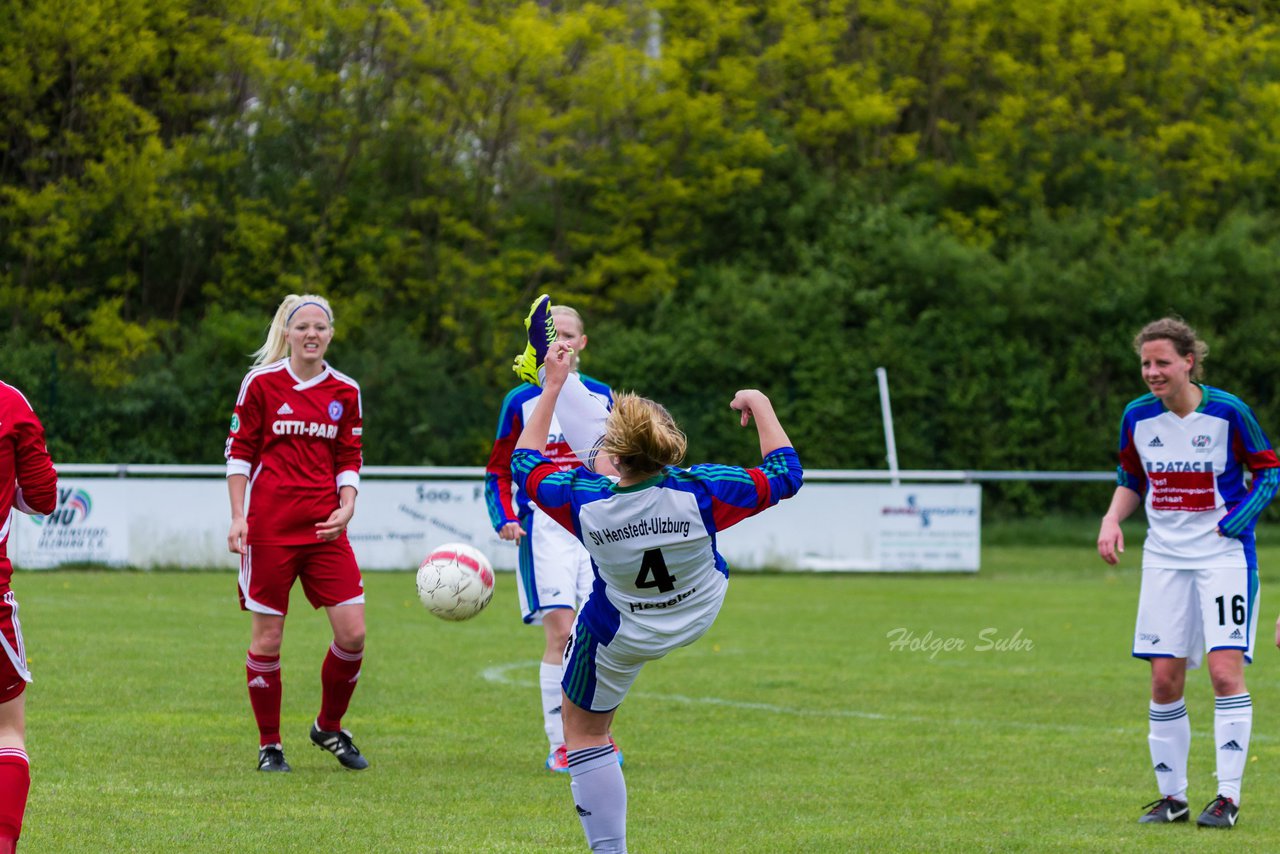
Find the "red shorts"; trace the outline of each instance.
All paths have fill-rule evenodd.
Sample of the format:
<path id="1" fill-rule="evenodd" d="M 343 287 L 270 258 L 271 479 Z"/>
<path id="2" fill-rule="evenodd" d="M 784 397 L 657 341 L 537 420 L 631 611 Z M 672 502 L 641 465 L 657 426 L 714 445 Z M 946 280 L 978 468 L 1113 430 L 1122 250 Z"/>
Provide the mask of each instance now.
<path id="1" fill-rule="evenodd" d="M 263 614 L 286 615 L 288 608 L 290 591 L 295 580 L 300 580 L 306 597 L 314 608 L 346 604 L 364 604 L 364 595 L 362 578 L 348 540 L 344 537 L 338 540 L 298 546 L 264 545 L 249 546 L 246 554 L 242 556 L 239 578 L 239 596 L 242 609 Z"/>
<path id="2" fill-rule="evenodd" d="M 19 696 L 25 689 L 26 683 L 31 681 L 31 675 L 27 667 L 25 650 L 18 615 L 18 604 L 12 590 L 5 588 L 0 588 L 3 592 L 0 596 L 0 703 L 7 702 Z"/>

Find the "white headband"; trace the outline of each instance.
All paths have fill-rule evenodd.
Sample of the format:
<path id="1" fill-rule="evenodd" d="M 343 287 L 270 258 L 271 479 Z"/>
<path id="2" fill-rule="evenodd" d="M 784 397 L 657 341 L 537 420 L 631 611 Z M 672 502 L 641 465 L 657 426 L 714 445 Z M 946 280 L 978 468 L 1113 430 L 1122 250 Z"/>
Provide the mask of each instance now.
<path id="1" fill-rule="evenodd" d="M 289 314 L 286 319 L 286 325 L 291 321 L 294 314 L 303 307 L 307 305 L 312 305 L 320 307 L 325 314 L 327 319 L 332 323 L 332 318 L 327 308 L 320 303 L 313 301 L 305 301 L 298 304 Z"/>

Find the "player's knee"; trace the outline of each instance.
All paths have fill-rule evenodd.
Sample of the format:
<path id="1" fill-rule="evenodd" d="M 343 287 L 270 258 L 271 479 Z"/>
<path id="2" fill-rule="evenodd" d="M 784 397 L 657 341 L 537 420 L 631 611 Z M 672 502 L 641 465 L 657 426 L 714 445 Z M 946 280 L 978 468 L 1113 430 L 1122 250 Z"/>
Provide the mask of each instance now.
<path id="1" fill-rule="evenodd" d="M 1211 672 L 1210 677 L 1215 696 L 1233 696 L 1246 691 L 1243 675 L 1233 671 L 1227 672 Z"/>
<path id="2" fill-rule="evenodd" d="M 556 631 L 548 629 L 546 639 L 547 639 L 546 650 L 547 653 L 558 658 L 564 651 L 569 638 L 570 630 Z"/>
<path id="3" fill-rule="evenodd" d="M 352 652 L 357 652 L 363 650 L 366 637 L 365 626 L 359 626 L 347 627 L 339 631 L 335 631 L 334 641 L 343 649 Z"/>
<path id="4" fill-rule="evenodd" d="M 0 703 L 0 748 L 9 747 L 23 747 L 25 740 L 25 723 L 23 703 L 15 697 L 9 701 Z"/>
<path id="5" fill-rule="evenodd" d="M 1184 687 L 1184 679 L 1176 675 L 1155 674 L 1152 679 L 1152 699 L 1159 703 L 1168 703 L 1175 702 L 1183 696 Z"/>
<path id="6" fill-rule="evenodd" d="M 266 629 L 259 631 L 255 631 L 250 644 L 250 651 L 253 655 L 270 657 L 280 655 L 283 631 L 274 629 Z"/>
<path id="7" fill-rule="evenodd" d="M 542 622 L 546 637 L 547 644 L 546 648 L 549 653 L 560 655 L 563 651 L 571 633 L 574 623 L 575 612 L 566 608 L 553 608 L 543 612 Z"/>

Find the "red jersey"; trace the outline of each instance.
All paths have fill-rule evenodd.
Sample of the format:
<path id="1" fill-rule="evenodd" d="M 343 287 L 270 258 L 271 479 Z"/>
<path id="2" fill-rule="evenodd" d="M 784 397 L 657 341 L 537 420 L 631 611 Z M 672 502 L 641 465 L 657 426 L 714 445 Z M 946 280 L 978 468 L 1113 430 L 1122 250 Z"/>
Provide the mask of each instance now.
<path id="1" fill-rule="evenodd" d="M 16 388 L 0 382 L 0 506 L 4 521 L 0 531 L 0 588 L 7 588 L 12 574 L 12 568 L 7 558 L 7 543 L 11 526 L 13 508 L 35 515 L 48 515 L 57 507 L 57 475 L 46 447 L 43 427 L 27 400 Z"/>
<path id="2" fill-rule="evenodd" d="M 339 488 L 347 485 L 358 487 L 361 462 L 362 407 L 359 385 L 352 379 L 332 369 L 327 363 L 319 376 L 303 382 L 292 372 L 287 358 L 249 371 L 241 385 L 226 444 L 227 475 L 246 475 L 250 481 L 247 544 L 300 545 L 317 543 L 316 524 L 325 520 L 339 505 Z"/>

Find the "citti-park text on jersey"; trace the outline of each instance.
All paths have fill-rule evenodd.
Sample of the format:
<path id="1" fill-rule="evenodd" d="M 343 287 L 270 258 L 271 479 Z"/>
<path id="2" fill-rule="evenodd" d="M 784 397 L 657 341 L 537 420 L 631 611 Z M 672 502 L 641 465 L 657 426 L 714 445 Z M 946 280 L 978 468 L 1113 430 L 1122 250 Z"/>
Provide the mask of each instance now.
<path id="1" fill-rule="evenodd" d="M 294 435 L 311 436 L 330 439 L 337 438 L 338 424 L 327 424 L 316 422 L 308 422 L 297 420 L 277 420 L 272 423 L 272 432 L 277 435 Z"/>
<path id="2" fill-rule="evenodd" d="M 615 543 L 625 540 L 649 535 L 675 533 L 687 539 L 690 529 L 690 521 L 656 517 L 626 524 L 616 528 L 587 532 L 595 544 Z"/>

